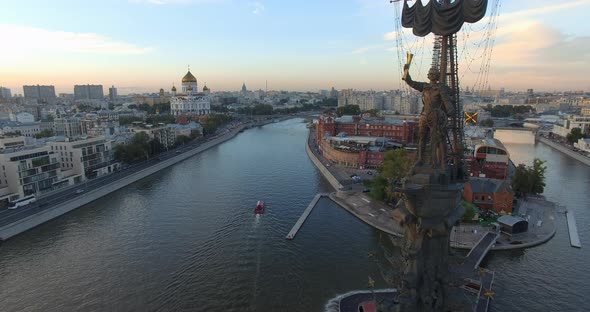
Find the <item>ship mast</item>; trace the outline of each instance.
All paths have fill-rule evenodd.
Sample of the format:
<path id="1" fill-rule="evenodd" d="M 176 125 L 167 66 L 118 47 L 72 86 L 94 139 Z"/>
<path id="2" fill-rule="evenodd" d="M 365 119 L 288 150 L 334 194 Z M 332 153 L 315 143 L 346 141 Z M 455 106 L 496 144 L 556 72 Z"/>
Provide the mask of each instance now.
<path id="1" fill-rule="evenodd" d="M 452 177 L 457 180 L 464 179 L 463 161 L 464 139 L 464 133 L 463 129 L 464 121 L 464 116 L 463 107 L 460 98 L 460 93 L 458 71 L 457 48 L 457 35 L 455 33 L 445 36 L 436 35 L 435 38 L 433 53 L 433 67 L 438 67 L 441 73 L 440 82 L 449 86 L 451 100 L 455 108 L 454 115 L 450 117 L 450 122 L 448 126 L 447 144 L 451 147 L 449 155 L 452 163 Z M 451 4 L 450 0 L 442 0 L 441 5 L 446 6 Z"/>

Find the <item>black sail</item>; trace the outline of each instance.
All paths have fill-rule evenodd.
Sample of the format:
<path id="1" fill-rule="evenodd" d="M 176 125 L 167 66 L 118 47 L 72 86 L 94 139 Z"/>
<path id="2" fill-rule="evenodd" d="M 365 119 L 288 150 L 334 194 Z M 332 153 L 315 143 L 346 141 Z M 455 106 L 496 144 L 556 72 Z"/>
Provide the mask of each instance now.
<path id="1" fill-rule="evenodd" d="M 404 5 L 402 15 L 402 26 L 406 28 L 412 28 L 414 35 L 422 37 L 426 36 L 431 32 L 437 35 L 447 36 L 455 33 L 459 31 L 464 23 L 475 23 L 485 16 L 488 0 L 458 0 L 448 5 L 443 6 L 437 1 L 433 0 L 429 1 L 427 5 L 423 5 L 420 0 L 416 0 L 416 3 L 411 7 L 408 5 L 407 0 L 404 0 Z"/>

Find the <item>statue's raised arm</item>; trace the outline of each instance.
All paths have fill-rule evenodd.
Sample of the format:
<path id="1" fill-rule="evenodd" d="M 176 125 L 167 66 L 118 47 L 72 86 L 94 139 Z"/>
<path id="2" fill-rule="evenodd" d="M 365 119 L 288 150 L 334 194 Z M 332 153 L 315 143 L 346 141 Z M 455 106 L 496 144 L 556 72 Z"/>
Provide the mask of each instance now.
<path id="1" fill-rule="evenodd" d="M 405 79 L 401 78 L 404 80 L 405 80 L 408 85 L 412 88 L 420 92 L 423 92 L 425 84 L 426 85 L 428 84 L 424 82 L 419 82 L 413 81 L 409 73 L 409 71 L 406 75 Z M 404 71 L 410 70 L 409 69 L 410 64 L 405 64 L 404 67 Z"/>

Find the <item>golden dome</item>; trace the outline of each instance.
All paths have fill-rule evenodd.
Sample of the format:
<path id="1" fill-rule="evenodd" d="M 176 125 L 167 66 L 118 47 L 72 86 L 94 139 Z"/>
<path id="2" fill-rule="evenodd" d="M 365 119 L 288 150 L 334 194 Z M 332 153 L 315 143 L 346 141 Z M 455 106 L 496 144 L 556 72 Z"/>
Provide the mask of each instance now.
<path id="1" fill-rule="evenodd" d="M 203 87 L 203 91 L 209 91 L 209 89 L 206 85 Z"/>
<path id="2" fill-rule="evenodd" d="M 176 92 L 176 88 L 174 85 L 172 88 L 172 91 Z"/>
<path id="3" fill-rule="evenodd" d="M 182 78 L 182 83 L 196 83 L 197 81 L 197 80 L 192 74 L 189 69 L 186 75 Z"/>

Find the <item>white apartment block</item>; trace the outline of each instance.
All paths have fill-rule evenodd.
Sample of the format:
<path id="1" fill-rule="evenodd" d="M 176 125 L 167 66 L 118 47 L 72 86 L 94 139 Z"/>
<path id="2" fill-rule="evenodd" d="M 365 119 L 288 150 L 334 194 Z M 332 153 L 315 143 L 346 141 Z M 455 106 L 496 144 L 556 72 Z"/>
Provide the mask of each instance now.
<path id="1" fill-rule="evenodd" d="M 11 136 L 9 137 L 0 137 L 0 152 L 2 152 L 6 150 L 17 149 L 21 148 L 27 145 L 25 136 Z"/>
<path id="2" fill-rule="evenodd" d="M 51 191 L 63 186 L 60 182 L 59 173 L 60 166 L 57 155 L 52 151 L 49 146 L 31 147 L 22 147 L 14 149 L 4 149 L 0 154 L 0 199 L 10 199 L 12 200 L 26 196 L 36 194 L 36 195 Z"/>
<path id="3" fill-rule="evenodd" d="M 130 132 L 134 134 L 142 132 L 148 134 L 149 138 L 156 140 L 163 145 L 166 150 L 174 146 L 176 137 L 175 130 L 171 127 L 161 124 L 157 126 L 141 124 L 135 124 L 134 126 L 129 128 Z"/>
<path id="4" fill-rule="evenodd" d="M 60 136 L 71 138 L 80 137 L 83 133 L 82 124 L 80 119 L 75 117 L 63 117 L 61 118 L 55 118 L 54 123 L 55 135 Z"/>
<path id="5" fill-rule="evenodd" d="M 588 152 L 590 153 L 590 139 L 586 138 L 587 139 L 581 138 L 583 139 L 579 139 L 578 142 L 574 143 L 574 147 L 575 147 L 583 151 Z"/>
<path id="6" fill-rule="evenodd" d="M 64 176 L 80 176 L 82 181 L 112 173 L 118 169 L 119 164 L 114 161 L 113 156 L 112 141 L 101 136 L 96 138 L 92 138 L 76 140 L 68 140 L 52 142 L 48 143 L 50 150 L 56 154 L 61 166 Z"/>
<path id="7" fill-rule="evenodd" d="M 590 116 L 579 116 L 573 115 L 563 120 L 561 125 L 555 124 L 552 131 L 554 134 L 562 137 L 566 137 L 570 133 L 573 128 L 578 128 L 582 129 L 582 133 L 586 133 L 590 132 Z"/>
<path id="8" fill-rule="evenodd" d="M 29 124 L 16 124 L 4 126 L 2 129 L 3 134 L 9 133 L 13 133 L 20 132 L 21 135 L 27 137 L 35 137 L 38 133 L 42 131 L 40 123 L 33 123 Z"/>

